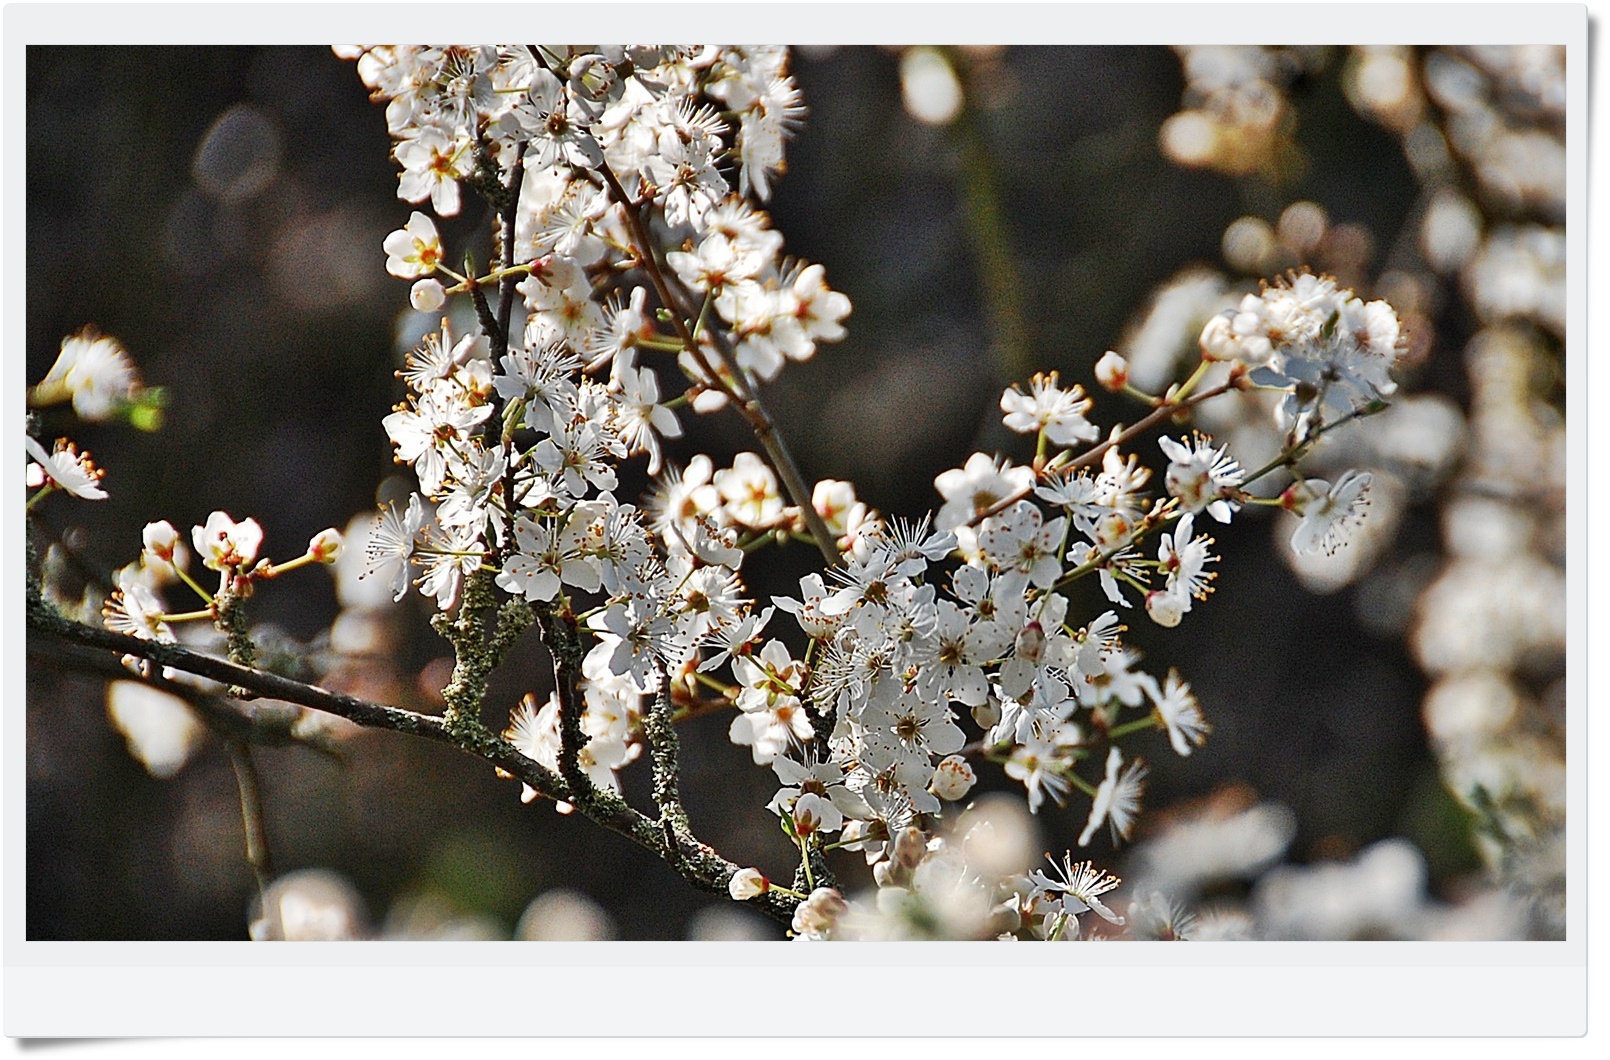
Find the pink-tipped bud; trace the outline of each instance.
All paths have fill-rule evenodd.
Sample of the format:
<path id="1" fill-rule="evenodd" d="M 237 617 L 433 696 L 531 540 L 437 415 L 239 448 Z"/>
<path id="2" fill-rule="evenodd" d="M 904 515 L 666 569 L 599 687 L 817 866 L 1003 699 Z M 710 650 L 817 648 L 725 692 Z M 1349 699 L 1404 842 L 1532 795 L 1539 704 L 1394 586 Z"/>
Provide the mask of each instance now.
<path id="1" fill-rule="evenodd" d="M 320 532 L 311 539 L 308 548 L 308 553 L 318 562 L 328 564 L 334 563 L 339 556 L 344 546 L 342 535 L 333 527 Z"/>
<path id="2" fill-rule="evenodd" d="M 1114 351 L 1109 350 L 1103 355 L 1095 366 L 1094 373 L 1099 384 L 1109 391 L 1120 391 L 1129 381 L 1129 366 L 1126 359 Z"/>
<path id="3" fill-rule="evenodd" d="M 735 873 L 729 882 L 729 894 L 734 900 L 745 901 L 766 893 L 770 888 L 770 881 L 755 868 L 742 868 Z"/>

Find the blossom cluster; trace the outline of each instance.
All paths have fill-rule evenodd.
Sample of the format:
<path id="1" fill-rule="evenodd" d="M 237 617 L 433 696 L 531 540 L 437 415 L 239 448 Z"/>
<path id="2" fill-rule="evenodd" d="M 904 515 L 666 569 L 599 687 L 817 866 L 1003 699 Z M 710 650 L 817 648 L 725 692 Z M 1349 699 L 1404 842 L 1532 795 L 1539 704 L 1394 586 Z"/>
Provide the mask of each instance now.
<path id="1" fill-rule="evenodd" d="M 1032 467 L 977 453 L 935 481 L 944 504 L 916 524 L 879 519 L 844 482 L 818 482 L 806 512 L 783 493 L 771 464 L 749 452 L 719 470 L 707 456 L 666 470 L 644 509 L 616 499 L 618 463 L 640 453 L 661 473 L 664 440 L 681 436 L 675 407 L 715 410 L 841 335 L 849 300 L 825 287 L 821 266 L 784 263 L 780 238 L 745 196 L 764 199 L 782 163 L 782 138 L 803 112 L 780 50 L 523 48 L 374 48 L 345 50 L 386 108 L 401 171 L 398 197 L 453 215 L 465 181 L 503 210 L 502 261 L 485 279 L 454 273 L 433 220 L 419 212 L 385 241 L 388 272 L 415 281 L 413 305 L 438 310 L 448 296 L 516 277 L 523 319 L 494 352 L 491 334 L 453 338 L 449 320 L 407 359 L 409 398 L 384 421 L 400 461 L 414 468 L 420 492 L 386 512 L 367 546 L 371 566 L 400 598 L 416 565 L 421 589 L 445 611 L 456 603 L 465 577 L 486 568 L 511 596 L 580 612 L 591 643 L 583 669 L 583 769 L 597 786 L 618 789 L 614 774 L 640 753 L 643 697 L 716 687 L 736 710 L 728 734 L 782 783 L 770 806 L 806 858 L 829 837 L 887 867 L 905 830 L 972 790 L 975 762 L 994 761 L 1024 786 L 1031 811 L 1081 788 L 1092 800 L 1081 846 L 1106 825 L 1117 839 L 1131 832 L 1147 770 L 1118 740 L 1138 728 L 1160 728 L 1181 756 L 1202 743 L 1210 729 L 1187 682 L 1140 671 L 1115 610 L 1081 623 L 1070 615 L 1069 584 L 1092 573 L 1115 608 L 1141 604 L 1157 624 L 1176 626 L 1212 589 L 1213 539 L 1197 532 L 1199 515 L 1225 524 L 1249 500 L 1242 465 L 1208 437 L 1163 438 L 1165 498 L 1146 495 L 1152 472 L 1087 418 L 1092 400 L 1051 373 L 1001 395 L 1005 427 L 1037 439 Z M 1304 273 L 1249 298 L 1202 333 L 1203 362 L 1243 361 L 1236 383 L 1285 393 L 1285 417 L 1308 432 L 1390 394 L 1399 322 L 1385 302 L 1364 303 L 1328 278 Z M 748 599 L 739 573 L 747 550 L 804 532 L 807 513 L 827 523 L 842 559 L 763 608 Z M 1368 476 L 1296 481 L 1280 502 L 1303 517 L 1297 550 L 1332 549 L 1359 513 Z M 514 712 L 507 735 L 531 759 L 559 769 L 563 705 L 556 692 L 541 708 L 531 696 Z M 666 402 L 649 359 L 661 353 L 689 387 Z M 768 627 L 777 609 L 791 613 L 808 643 L 800 654 Z M 1125 386 L 1123 359 L 1109 353 L 1097 375 L 1115 390 Z M 1189 384 L 1156 401 L 1185 402 Z M 721 168 L 737 162 L 737 193 Z M 1156 534 L 1155 560 L 1141 549 Z"/>
<path id="2" fill-rule="evenodd" d="M 485 567 L 504 591 L 538 605 L 593 593 L 599 604 L 585 618 L 594 643 L 584 667 L 589 767 L 601 785 L 637 753 L 633 737 L 641 697 L 695 661 L 696 649 L 757 626 L 738 575 L 746 546 L 801 531 L 801 509 L 785 502 L 772 467 L 750 452 L 720 470 L 700 455 L 683 468 L 664 468 L 662 441 L 682 436 L 676 406 L 711 412 L 842 333 L 849 299 L 827 288 L 822 267 L 783 259 L 782 239 L 748 197 L 764 200 L 783 165 L 783 139 L 804 112 L 781 49 L 508 47 L 341 48 L 386 108 L 401 174 L 398 196 L 447 217 L 459 211 L 461 181 L 501 202 L 506 220 L 498 279 L 513 279 L 520 312 L 497 354 L 485 334 L 454 338 L 449 319 L 408 360 L 409 399 L 384 421 L 399 459 L 416 473 L 420 492 L 386 512 L 367 546 L 372 571 L 387 578 L 400 599 L 416 565 L 421 589 L 446 610 L 455 604 L 465 576 Z M 480 282 L 453 272 L 433 219 L 419 211 L 385 241 L 388 272 L 415 281 L 412 304 L 431 311 Z M 515 714 L 508 734 L 529 756 L 552 765 L 558 752 L 557 706 L 525 705 Z M 616 499 L 618 464 L 639 453 L 663 480 L 648 511 Z M 836 533 L 850 534 L 867 513 L 839 483 L 819 483 L 811 504 Z M 686 391 L 663 400 L 656 357 Z"/>
<path id="3" fill-rule="evenodd" d="M 1144 422 L 1103 431 L 1084 389 L 1049 372 L 1005 389 L 998 402 L 1005 429 L 1034 441 L 1030 464 L 979 451 L 936 477 L 937 508 L 915 521 L 880 517 L 842 480 L 799 484 L 759 403 L 759 385 L 843 335 L 850 300 L 827 286 L 823 267 L 789 259 L 761 204 L 784 167 L 784 140 L 805 112 L 782 49 L 749 47 L 340 47 L 386 110 L 403 201 L 420 207 L 380 245 L 389 274 L 412 283 L 410 304 L 441 319 L 398 371 L 407 393 L 381 425 L 418 487 L 381 510 L 362 542 L 363 569 L 396 602 L 414 585 L 445 615 L 491 586 L 576 636 L 577 681 L 512 708 L 505 738 L 548 773 L 619 794 L 618 772 L 644 755 L 647 706 L 731 710 L 728 738 L 779 781 L 767 808 L 802 856 L 796 892 L 745 868 L 728 881 L 735 900 L 784 889 L 799 900 L 792 925 L 798 938 L 909 937 L 913 924 L 940 922 L 959 937 L 1084 938 L 1125 921 L 1103 901 L 1119 879 L 1069 852 L 1037 872 L 994 855 L 967 802 L 987 764 L 1022 786 L 1030 814 L 1081 792 L 1090 802 L 1076 845 L 1132 836 L 1148 772 L 1131 739 L 1151 732 L 1182 757 L 1203 745 L 1211 729 L 1193 688 L 1175 671 L 1148 673 L 1126 638 L 1125 612 L 1174 628 L 1211 594 L 1218 557 L 1204 528 L 1264 503 L 1301 517 L 1291 543 L 1297 554 L 1333 553 L 1363 516 L 1372 476 L 1349 470 L 1332 481 L 1297 476 L 1275 497 L 1255 493 L 1271 471 L 1294 472 L 1321 433 L 1384 405 L 1405 343 L 1398 314 L 1384 301 L 1365 302 L 1329 276 L 1297 271 L 1206 321 L 1189 378 L 1158 372 L 1157 391 L 1115 351 L 1095 366 L 1097 381 L 1148 406 Z M 305 563 L 335 563 L 343 538 L 326 530 L 289 564 L 260 559 L 262 527 L 217 511 L 187 539 L 219 583 L 211 593 L 188 575 L 186 537 L 165 521 L 146 526 L 142 561 L 123 570 L 103 616 L 111 629 L 166 642 L 178 621 L 206 618 L 241 645 L 230 611 L 262 581 Z M 1166 430 L 1144 451 L 1141 438 L 1209 398 L 1234 394 L 1270 398 L 1286 442 L 1277 459 L 1253 472 L 1210 435 Z M 86 331 L 33 395 L 38 403 L 69 400 L 89 419 L 134 402 L 142 389 L 120 349 Z M 830 561 L 789 596 L 753 600 L 742 575 L 751 552 L 810 536 Z M 682 413 L 737 408 L 755 427 L 764 453 L 674 460 Z M 52 452 L 29 437 L 30 485 L 101 498 L 99 468 L 64 441 Z M 466 187 L 487 202 L 498 227 L 491 264 L 449 250 L 436 220 L 460 213 Z M 812 879 L 826 848 L 863 852 L 880 892 L 871 909 Z M 621 467 L 640 456 L 654 484 L 647 497 L 623 499 Z M 205 605 L 188 614 L 167 611 L 157 587 L 177 578 Z M 1093 575 L 1109 608 L 1078 615 L 1071 587 Z"/>

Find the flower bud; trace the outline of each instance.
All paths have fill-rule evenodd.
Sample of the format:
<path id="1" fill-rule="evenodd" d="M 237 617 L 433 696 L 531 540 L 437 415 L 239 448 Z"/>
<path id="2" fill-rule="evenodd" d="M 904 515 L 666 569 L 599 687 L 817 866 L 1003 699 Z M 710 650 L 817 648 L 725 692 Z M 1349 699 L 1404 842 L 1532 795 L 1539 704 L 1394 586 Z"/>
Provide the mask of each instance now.
<path id="1" fill-rule="evenodd" d="M 1046 638 L 1041 624 L 1037 621 L 1030 621 L 1015 637 L 1015 657 L 1031 664 L 1039 664 L 1045 648 Z"/>
<path id="2" fill-rule="evenodd" d="M 1097 380 L 1104 388 L 1115 392 L 1121 390 L 1128 382 L 1129 367 L 1126 359 L 1114 351 L 1109 350 L 1103 355 L 1095 366 L 1094 373 Z"/>
<path id="3" fill-rule="evenodd" d="M 425 278 L 417 281 L 410 289 L 410 303 L 415 310 L 433 312 L 441 308 L 445 301 L 445 289 L 440 282 L 432 278 Z"/>
<path id="4" fill-rule="evenodd" d="M 1199 345 L 1205 358 L 1222 361 L 1236 359 L 1238 347 L 1231 324 L 1233 313 L 1220 313 L 1209 319 L 1199 338 Z"/>
<path id="5" fill-rule="evenodd" d="M 907 827 L 896 836 L 893 845 L 892 856 L 895 862 L 908 870 L 913 869 L 922 861 L 927 849 L 926 837 L 922 831 L 915 827 Z"/>
<path id="6" fill-rule="evenodd" d="M 844 913 L 850 912 L 850 906 L 838 892 L 831 888 L 816 888 L 794 911 L 794 929 L 797 933 L 824 938 L 830 935 Z"/>
<path id="7" fill-rule="evenodd" d="M 1148 614 L 1158 625 L 1170 628 L 1177 626 L 1183 617 L 1184 609 L 1177 594 L 1161 591 L 1153 591 L 1146 596 L 1146 607 Z"/>
<path id="8" fill-rule="evenodd" d="M 1108 553 L 1123 543 L 1127 543 L 1133 533 L 1134 527 L 1130 520 L 1121 512 L 1113 511 L 1100 518 L 1095 529 L 1094 540 L 1099 549 Z"/>
<path id="9" fill-rule="evenodd" d="M 792 820 L 796 836 L 808 837 L 823 829 L 824 821 L 832 812 L 832 806 L 830 802 L 819 795 L 806 791 L 796 799 L 792 812 Z"/>
<path id="10" fill-rule="evenodd" d="M 808 898 L 796 908 L 791 926 L 797 934 L 823 937 L 829 935 L 839 919 L 848 909 L 848 905 L 836 889 L 820 887 L 812 891 Z"/>
<path id="11" fill-rule="evenodd" d="M 962 756 L 953 754 L 942 760 L 938 765 L 929 784 L 929 788 L 938 798 L 948 801 L 955 801 L 964 797 L 973 788 L 977 778 L 970 766 Z"/>
<path id="12" fill-rule="evenodd" d="M 744 868 L 737 871 L 729 882 L 729 894 L 734 900 L 745 901 L 765 893 L 770 889 L 770 881 L 755 868 Z"/>
<path id="13" fill-rule="evenodd" d="M 145 524 L 142 537 L 145 550 L 160 561 L 172 562 L 179 540 L 178 532 L 167 520 Z"/>
<path id="14" fill-rule="evenodd" d="M 316 561 L 327 564 L 333 564 L 339 556 L 344 545 L 342 535 L 334 528 L 329 528 L 320 532 L 311 539 L 307 551 Z"/>

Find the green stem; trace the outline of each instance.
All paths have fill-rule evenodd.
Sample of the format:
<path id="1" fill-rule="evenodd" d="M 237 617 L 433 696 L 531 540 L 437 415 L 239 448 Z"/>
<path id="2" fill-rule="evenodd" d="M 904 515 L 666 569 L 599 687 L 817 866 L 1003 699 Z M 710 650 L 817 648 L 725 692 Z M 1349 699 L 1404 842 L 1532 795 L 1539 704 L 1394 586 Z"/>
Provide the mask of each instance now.
<path id="1" fill-rule="evenodd" d="M 1097 788 L 1087 782 L 1071 769 L 1061 775 L 1075 787 L 1087 796 L 1094 798 L 1097 793 Z"/>
<path id="2" fill-rule="evenodd" d="M 1113 727 L 1107 731 L 1108 740 L 1114 741 L 1137 731 L 1156 728 L 1160 719 L 1155 712 L 1148 716 L 1130 721 Z"/>
<path id="3" fill-rule="evenodd" d="M 186 572 L 170 559 L 169 564 L 179 579 L 197 594 L 210 607 L 215 601 L 214 596 L 193 580 Z"/>
<path id="4" fill-rule="evenodd" d="M 795 835 L 802 855 L 802 867 L 808 887 L 814 890 L 815 886 L 806 837 L 799 835 Z"/>

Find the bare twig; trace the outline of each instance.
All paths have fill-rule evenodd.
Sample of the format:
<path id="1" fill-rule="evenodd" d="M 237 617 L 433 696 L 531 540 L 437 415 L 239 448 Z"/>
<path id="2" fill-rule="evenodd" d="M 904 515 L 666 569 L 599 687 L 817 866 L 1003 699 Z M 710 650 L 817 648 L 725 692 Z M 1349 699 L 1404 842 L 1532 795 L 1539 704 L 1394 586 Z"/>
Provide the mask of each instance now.
<path id="1" fill-rule="evenodd" d="M 249 744 L 243 740 L 230 741 L 231 762 L 236 777 L 243 822 L 247 860 L 253 871 L 264 916 L 268 915 L 267 902 L 267 889 L 274 876 L 267 840 L 265 820 L 261 798 L 260 782 Z"/>

